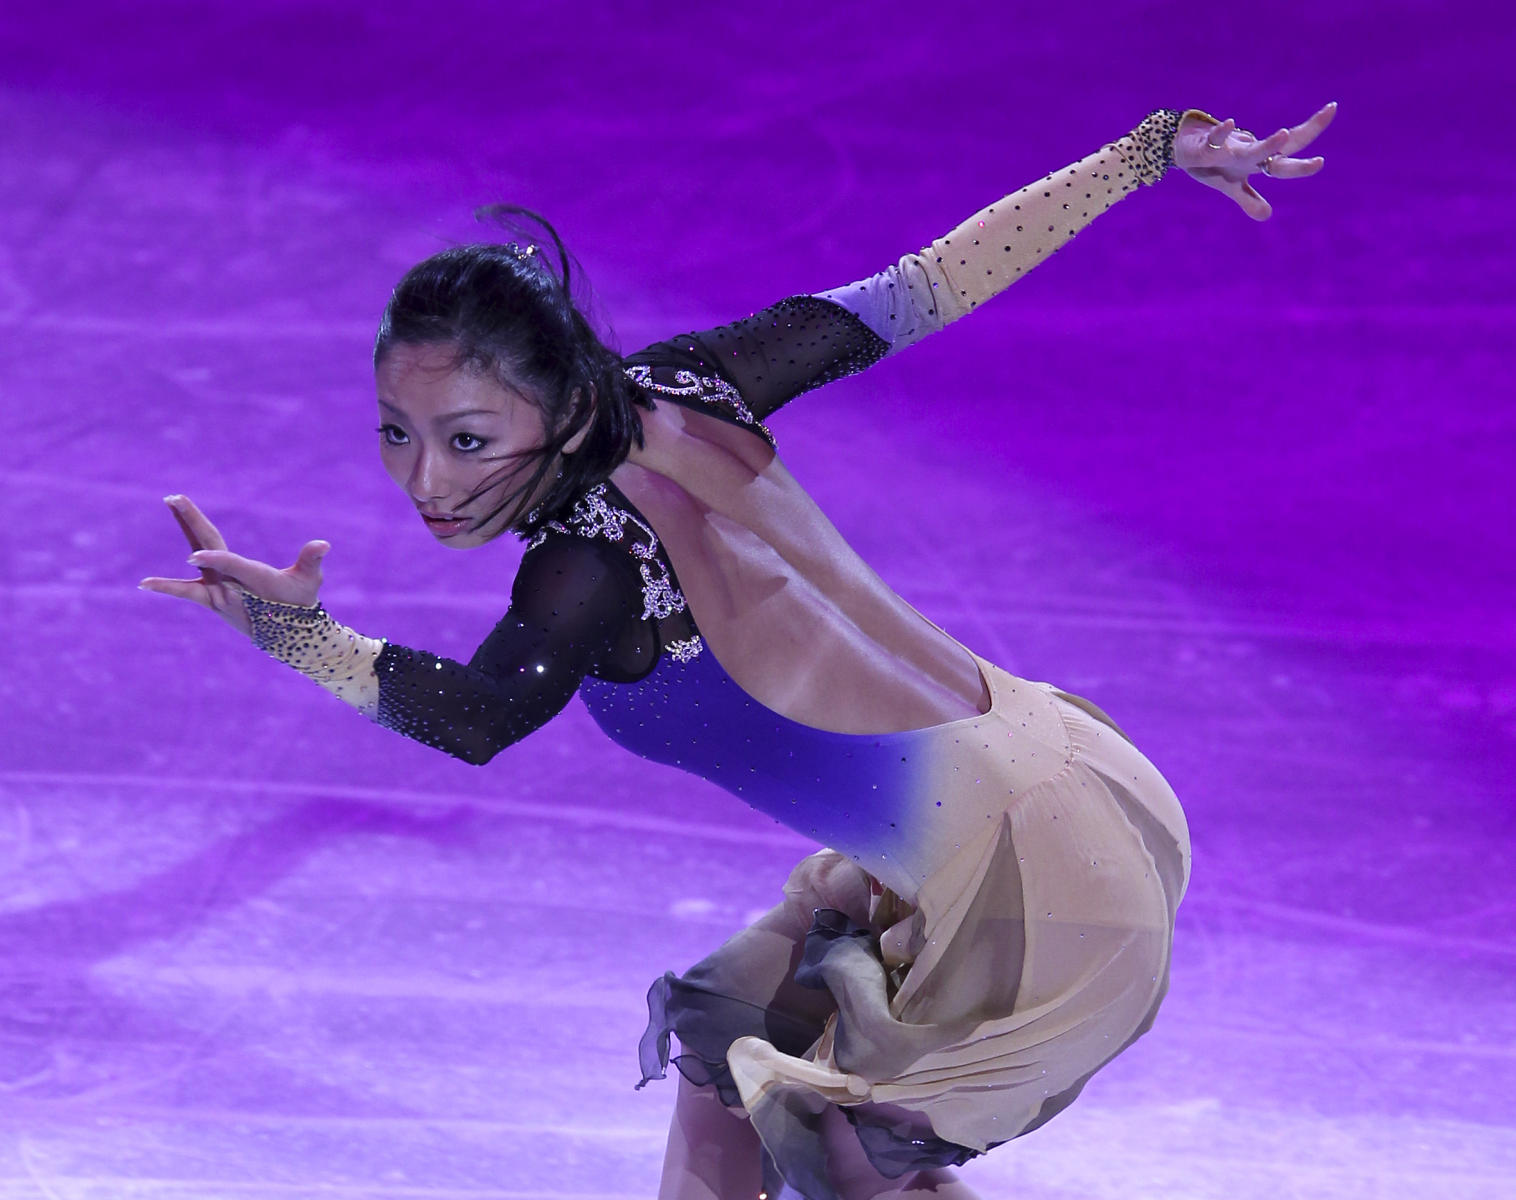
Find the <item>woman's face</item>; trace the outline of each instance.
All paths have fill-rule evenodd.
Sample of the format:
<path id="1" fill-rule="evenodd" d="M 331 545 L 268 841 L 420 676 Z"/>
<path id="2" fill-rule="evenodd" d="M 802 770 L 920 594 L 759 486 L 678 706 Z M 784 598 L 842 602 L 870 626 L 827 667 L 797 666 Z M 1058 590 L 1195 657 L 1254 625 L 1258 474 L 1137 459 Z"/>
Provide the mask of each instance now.
<path id="1" fill-rule="evenodd" d="M 521 393 L 505 388 L 485 374 L 454 368 L 455 348 L 450 344 L 406 345 L 393 345 L 376 370 L 381 455 L 388 474 L 411 500 L 434 537 L 447 546 L 460 549 L 481 545 L 504 532 L 517 504 L 490 517 L 512 491 L 526 483 L 537 465 L 545 431 L 542 412 Z M 550 474 L 540 485 L 544 495 L 553 478 Z"/>

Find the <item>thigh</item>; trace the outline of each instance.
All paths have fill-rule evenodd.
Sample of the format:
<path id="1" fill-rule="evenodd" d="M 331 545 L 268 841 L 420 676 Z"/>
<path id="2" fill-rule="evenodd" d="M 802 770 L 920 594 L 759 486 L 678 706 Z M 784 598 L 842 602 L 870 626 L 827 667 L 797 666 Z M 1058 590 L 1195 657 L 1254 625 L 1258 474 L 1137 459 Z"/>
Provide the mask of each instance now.
<path id="1" fill-rule="evenodd" d="M 759 1195 L 761 1182 L 761 1146 L 755 1130 L 744 1114 L 725 1106 L 712 1088 L 698 1086 L 681 1076 L 678 1082 L 678 1095 L 668 1137 L 658 1200 L 723 1200 L 728 1197 Z"/>

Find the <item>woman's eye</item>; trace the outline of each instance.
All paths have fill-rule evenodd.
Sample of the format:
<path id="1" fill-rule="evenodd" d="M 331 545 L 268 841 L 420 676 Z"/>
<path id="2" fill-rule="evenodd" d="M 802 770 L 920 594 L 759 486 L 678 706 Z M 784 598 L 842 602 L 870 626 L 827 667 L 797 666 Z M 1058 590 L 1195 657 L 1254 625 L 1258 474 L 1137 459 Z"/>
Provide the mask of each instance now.
<path id="1" fill-rule="evenodd" d="M 408 439 L 403 430 L 392 424 L 384 424 L 377 428 L 383 442 L 388 445 L 395 446 L 406 444 Z"/>
<path id="2" fill-rule="evenodd" d="M 451 443 L 455 449 L 465 452 L 472 452 L 480 449 L 486 444 L 485 440 L 467 432 L 459 432 L 452 436 Z"/>

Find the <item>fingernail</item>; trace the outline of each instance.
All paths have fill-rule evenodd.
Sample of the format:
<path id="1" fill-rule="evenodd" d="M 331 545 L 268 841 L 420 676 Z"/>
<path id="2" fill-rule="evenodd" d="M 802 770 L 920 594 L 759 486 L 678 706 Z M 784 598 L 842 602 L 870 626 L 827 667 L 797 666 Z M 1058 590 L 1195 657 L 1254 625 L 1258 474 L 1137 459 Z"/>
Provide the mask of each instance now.
<path id="1" fill-rule="evenodd" d="M 173 506 L 183 497 L 178 494 L 171 494 L 163 497 L 163 501 L 171 506 Z"/>
<path id="2" fill-rule="evenodd" d="M 200 565 L 203 560 L 201 551 L 197 551 L 192 553 L 188 556 L 186 561 L 193 565 Z"/>

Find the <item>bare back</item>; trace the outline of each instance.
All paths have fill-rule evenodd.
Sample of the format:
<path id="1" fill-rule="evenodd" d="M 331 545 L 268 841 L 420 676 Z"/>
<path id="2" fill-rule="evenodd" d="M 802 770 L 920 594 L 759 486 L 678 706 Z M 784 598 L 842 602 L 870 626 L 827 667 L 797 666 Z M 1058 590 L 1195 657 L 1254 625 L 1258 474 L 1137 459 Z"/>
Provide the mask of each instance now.
<path id="1" fill-rule="evenodd" d="M 846 733 L 879 733 L 926 727 L 987 711 L 991 699 L 974 661 L 959 643 L 922 617 L 861 560 L 767 444 L 753 433 L 707 414 L 664 402 L 642 416 L 646 442 L 612 475 L 612 481 L 643 514 L 663 542 L 701 635 L 733 680 L 760 703 L 802 724 Z"/>

